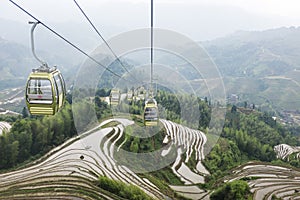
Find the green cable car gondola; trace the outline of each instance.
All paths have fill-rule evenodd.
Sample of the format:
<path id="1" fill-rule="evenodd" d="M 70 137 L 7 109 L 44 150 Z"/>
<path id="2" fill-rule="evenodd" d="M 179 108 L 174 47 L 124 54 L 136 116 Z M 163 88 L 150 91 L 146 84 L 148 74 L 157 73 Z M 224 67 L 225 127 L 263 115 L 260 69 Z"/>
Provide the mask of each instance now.
<path id="1" fill-rule="evenodd" d="M 157 126 L 158 124 L 159 119 L 158 116 L 158 107 L 155 99 L 151 98 L 152 99 L 148 99 L 145 103 L 144 112 L 144 125 L 147 126 Z"/>
<path id="2" fill-rule="evenodd" d="M 31 38 L 32 50 L 34 57 L 42 64 L 38 69 L 33 69 L 28 78 L 26 86 L 25 97 L 27 107 L 30 114 L 35 115 L 54 115 L 63 105 L 65 100 L 65 96 L 66 92 L 64 79 L 59 70 L 55 67 L 49 68 L 47 64 L 39 59 L 35 54 L 34 47 L 33 32 L 36 26 L 40 22 L 33 22 L 33 26 L 31 30 Z"/>

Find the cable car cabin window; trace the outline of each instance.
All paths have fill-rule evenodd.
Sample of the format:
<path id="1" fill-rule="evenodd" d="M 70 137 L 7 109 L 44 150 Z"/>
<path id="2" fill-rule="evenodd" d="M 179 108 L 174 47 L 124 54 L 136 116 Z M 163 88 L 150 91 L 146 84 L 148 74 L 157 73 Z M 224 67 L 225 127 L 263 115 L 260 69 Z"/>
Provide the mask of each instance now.
<path id="1" fill-rule="evenodd" d="M 119 94 L 117 93 L 113 93 L 112 96 L 112 100 L 118 101 L 119 99 Z"/>
<path id="2" fill-rule="evenodd" d="M 58 74 L 54 76 L 54 79 L 56 83 L 58 90 L 58 95 L 62 94 L 63 92 L 63 86 L 60 78 Z"/>
<path id="3" fill-rule="evenodd" d="M 27 99 L 29 103 L 35 104 L 52 104 L 53 100 L 52 86 L 50 80 L 46 79 L 30 79 L 28 85 L 27 91 L 28 99 Z"/>
<path id="4" fill-rule="evenodd" d="M 66 89 L 65 82 L 63 78 L 62 74 L 59 73 L 58 75 L 61 81 L 62 89 L 62 90 L 65 95 Z"/>
<path id="5" fill-rule="evenodd" d="M 151 108 L 147 108 L 145 109 L 145 113 L 144 117 L 145 115 L 145 120 L 157 120 L 157 109 L 153 107 Z"/>

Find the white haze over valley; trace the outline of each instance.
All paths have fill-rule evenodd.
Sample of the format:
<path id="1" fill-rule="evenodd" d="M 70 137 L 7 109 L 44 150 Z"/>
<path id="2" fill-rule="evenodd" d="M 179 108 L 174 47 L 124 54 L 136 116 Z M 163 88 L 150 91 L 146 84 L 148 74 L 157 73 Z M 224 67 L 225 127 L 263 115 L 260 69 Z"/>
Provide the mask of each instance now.
<path id="1" fill-rule="evenodd" d="M 154 0 L 155 7 L 154 26 L 160 28 L 169 29 L 183 34 L 196 41 L 203 41 L 225 36 L 239 30 L 244 30 L 249 31 L 270 29 L 285 26 L 287 27 L 300 25 L 300 2 L 296 0 L 247 0 L 245 1 L 239 0 Z M 105 38 L 109 38 L 117 34 L 134 29 L 150 27 L 150 0 L 79 0 L 77 1 L 102 33 Z M 42 21 L 67 36 L 72 36 L 72 32 L 67 30 L 69 22 L 70 30 L 74 31 L 74 26 L 90 34 L 85 37 L 97 37 L 80 12 L 72 0 L 42 0 L 14 0 L 16 2 Z M 20 26 L 23 25 L 28 27 L 27 22 L 33 20 L 7 0 L 0 1 L 0 19 L 18 21 Z M 0 36 L 9 39 L 4 26 L 0 26 Z M 27 30 L 23 32 L 28 38 L 29 31 Z M 65 27 L 64 30 L 61 26 Z"/>

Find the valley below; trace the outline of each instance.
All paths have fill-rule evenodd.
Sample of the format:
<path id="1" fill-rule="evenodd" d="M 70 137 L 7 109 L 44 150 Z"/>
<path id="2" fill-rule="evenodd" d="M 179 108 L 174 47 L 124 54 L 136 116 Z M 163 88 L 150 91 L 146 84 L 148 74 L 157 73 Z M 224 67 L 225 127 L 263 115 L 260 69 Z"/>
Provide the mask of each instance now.
<path id="1" fill-rule="evenodd" d="M 122 199 L 122 198 L 94 184 L 100 176 L 103 176 L 129 184 L 137 186 L 141 189 L 153 199 L 173 199 L 162 191 L 160 186 L 138 173 L 130 167 L 130 162 L 128 165 L 118 162 L 115 155 L 122 150 L 122 143 L 119 146 L 115 143 L 123 136 L 125 127 L 133 124 L 134 122 L 130 120 L 119 118 L 104 121 L 96 127 L 84 133 L 66 141 L 65 143 L 53 149 L 43 157 L 19 169 L 9 172 L 0 174 L 0 199 L 68 199 L 72 200 L 89 199 Z M 169 144 L 169 148 L 165 148 L 159 153 L 164 157 L 170 153 L 171 146 L 175 147 L 177 153 L 176 158 L 171 165 L 172 173 L 182 181 L 182 185 L 169 185 L 168 187 L 177 193 L 177 194 L 189 199 L 209 199 L 212 191 L 203 189 L 200 185 L 205 183 L 205 177 L 210 175 L 201 162 L 204 158 L 204 150 L 207 139 L 204 133 L 190 129 L 167 120 L 160 120 L 167 132 L 165 136 L 164 143 Z M 300 199 L 300 172 L 297 168 L 284 167 L 271 164 L 255 162 L 250 162 L 233 169 L 231 174 L 225 177 L 220 181 L 225 183 L 236 180 L 246 180 L 255 199 L 273 199 L 276 195 L 276 198 L 288 199 Z M 189 159 L 193 155 L 197 161 L 196 165 L 192 167 L 186 165 Z M 283 148 L 278 154 L 285 152 L 285 148 Z M 118 125 L 111 125 L 112 122 Z M 180 196 L 175 197 L 181 200 Z"/>

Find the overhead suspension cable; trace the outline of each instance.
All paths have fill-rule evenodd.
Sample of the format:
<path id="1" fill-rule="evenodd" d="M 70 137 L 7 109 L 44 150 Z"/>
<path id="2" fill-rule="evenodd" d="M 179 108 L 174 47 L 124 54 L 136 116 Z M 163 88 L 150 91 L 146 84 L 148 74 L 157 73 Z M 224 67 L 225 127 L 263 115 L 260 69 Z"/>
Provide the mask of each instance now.
<path id="1" fill-rule="evenodd" d="M 64 37 L 52 29 L 37 18 L 35 17 L 26 10 L 12 0 L 8 0 L 21 10 L 28 15 L 38 22 L 38 23 L 42 25 L 57 36 L 63 40 L 77 50 L 99 65 L 100 66 L 104 68 L 111 73 L 116 76 L 125 80 L 127 80 L 124 78 L 120 75 L 114 72 L 105 66 L 94 58 L 89 55 L 84 51 L 77 46 L 75 45 Z"/>
<path id="2" fill-rule="evenodd" d="M 129 74 L 138 82 L 140 81 L 136 79 L 136 77 L 131 74 L 128 70 L 123 63 L 115 53 L 108 43 L 98 30 L 87 15 L 81 7 L 77 2 L 76 0 L 73 0 L 76 5 L 81 12 L 89 23 L 93 28 L 101 39 L 102 39 L 105 44 L 109 49 L 110 51 L 116 59 L 122 66 L 123 69 Z"/>
<path id="3" fill-rule="evenodd" d="M 152 98 L 153 96 L 153 0 L 151 0 L 151 41 L 150 56 L 150 91 L 151 89 L 150 93 Z"/>

